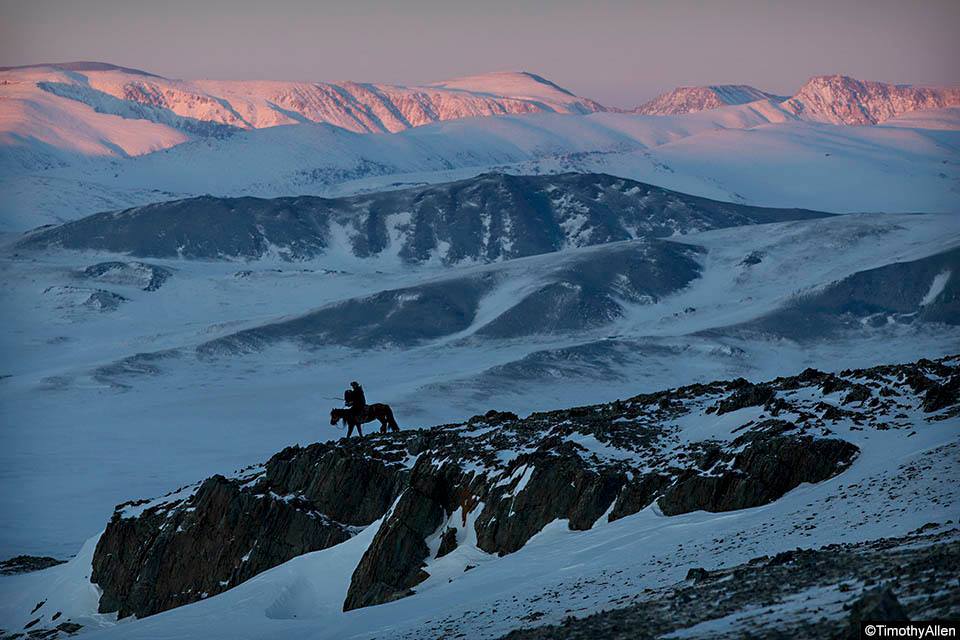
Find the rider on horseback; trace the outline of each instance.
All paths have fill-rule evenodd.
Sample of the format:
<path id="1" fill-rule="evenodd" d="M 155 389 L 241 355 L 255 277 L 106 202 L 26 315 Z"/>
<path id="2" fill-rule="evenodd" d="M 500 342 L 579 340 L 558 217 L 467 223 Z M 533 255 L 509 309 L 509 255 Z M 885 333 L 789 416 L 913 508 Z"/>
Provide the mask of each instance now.
<path id="1" fill-rule="evenodd" d="M 362 438 L 362 424 L 379 420 L 381 433 L 385 434 L 389 431 L 398 432 L 400 429 L 388 404 L 379 403 L 367 404 L 362 386 L 354 380 L 342 396 L 348 409 L 336 408 L 331 410 L 330 425 L 336 425 L 341 421 L 345 422 L 348 427 L 347 437 L 350 438 L 355 427 Z"/>
<path id="2" fill-rule="evenodd" d="M 363 423 L 364 412 L 366 405 L 365 395 L 362 386 L 356 381 L 352 381 L 349 388 L 344 391 L 344 403 L 351 411 L 355 417 L 357 423 Z"/>

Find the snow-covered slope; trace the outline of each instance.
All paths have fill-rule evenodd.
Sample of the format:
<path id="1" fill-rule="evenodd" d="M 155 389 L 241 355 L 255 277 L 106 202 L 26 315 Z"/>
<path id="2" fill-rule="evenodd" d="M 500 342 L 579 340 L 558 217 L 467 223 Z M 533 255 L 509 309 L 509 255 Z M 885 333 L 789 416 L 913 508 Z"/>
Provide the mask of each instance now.
<path id="1" fill-rule="evenodd" d="M 637 107 L 634 112 L 646 115 L 677 115 L 708 110 L 725 106 L 743 104 L 762 100 L 781 101 L 786 98 L 765 92 L 748 85 L 713 85 L 700 87 L 679 87 L 663 94 Z"/>
<path id="2" fill-rule="evenodd" d="M 759 206 L 796 207 L 834 211 L 948 211 L 956 205 L 960 178 L 960 112 L 941 111 L 936 121 L 918 119 L 909 126 L 843 127 L 801 122 L 769 100 L 680 116 L 642 116 L 634 114 L 601 113 L 575 117 L 553 114 L 466 119 L 436 123 L 390 135 L 361 135 L 327 125 L 311 124 L 242 131 L 223 138 L 207 138 L 136 158 L 93 161 L 41 171 L 12 170 L 0 178 L 0 229 L 21 230 L 104 211 L 194 195 L 236 196 L 339 195 L 470 177 L 496 168 L 514 173 L 603 172 L 709 198 Z"/>
<path id="3" fill-rule="evenodd" d="M 858 125 L 877 124 L 906 113 L 960 106 L 960 87 L 924 87 L 864 81 L 841 75 L 813 77 L 791 98 L 783 103 L 783 108 L 804 119 L 835 124 Z"/>

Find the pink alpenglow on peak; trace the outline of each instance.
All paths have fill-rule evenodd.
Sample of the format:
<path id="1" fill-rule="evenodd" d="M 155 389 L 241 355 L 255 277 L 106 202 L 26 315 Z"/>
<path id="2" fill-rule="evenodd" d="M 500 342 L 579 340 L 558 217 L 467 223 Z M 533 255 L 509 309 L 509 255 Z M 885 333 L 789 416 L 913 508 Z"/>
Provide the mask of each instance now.
<path id="1" fill-rule="evenodd" d="M 860 125 L 877 124 L 898 116 L 904 113 L 960 106 L 960 87 L 925 87 L 864 81 L 841 75 L 814 76 L 791 98 L 783 103 L 784 108 L 804 119 L 835 124 Z"/>
<path id="2" fill-rule="evenodd" d="M 726 106 L 744 104 L 761 100 L 781 101 L 786 98 L 765 92 L 748 85 L 714 85 L 699 87 L 680 87 L 667 92 L 636 108 L 633 112 L 645 115 L 680 115 L 714 109 Z"/>

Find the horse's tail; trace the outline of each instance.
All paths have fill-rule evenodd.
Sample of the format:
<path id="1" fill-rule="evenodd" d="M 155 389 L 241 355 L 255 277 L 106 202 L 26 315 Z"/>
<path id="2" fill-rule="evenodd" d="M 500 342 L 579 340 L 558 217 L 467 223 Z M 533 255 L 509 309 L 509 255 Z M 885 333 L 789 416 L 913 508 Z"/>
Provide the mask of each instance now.
<path id="1" fill-rule="evenodd" d="M 395 419 L 391 408 L 386 404 L 386 415 L 389 428 L 393 431 L 396 432 L 400 431 L 400 428 L 397 423 Z"/>

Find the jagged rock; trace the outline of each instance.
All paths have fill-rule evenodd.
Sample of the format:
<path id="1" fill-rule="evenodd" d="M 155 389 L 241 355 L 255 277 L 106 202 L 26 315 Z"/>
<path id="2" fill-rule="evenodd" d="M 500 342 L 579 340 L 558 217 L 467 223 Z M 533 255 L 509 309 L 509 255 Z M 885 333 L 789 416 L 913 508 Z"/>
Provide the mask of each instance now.
<path id="1" fill-rule="evenodd" d="M 220 592 L 293 557 L 340 543 L 354 534 L 349 525 L 365 525 L 382 516 L 405 484 L 406 471 L 348 445 L 338 447 L 327 444 L 287 448 L 268 461 L 261 476 L 246 483 L 217 476 L 208 479 L 189 497 L 147 508 L 137 517 L 129 517 L 121 504 L 98 543 L 93 560 L 92 580 L 102 588 L 99 612 L 118 612 L 119 617 L 149 615 Z"/>
<path id="2" fill-rule="evenodd" d="M 633 479 L 626 483 L 621 490 L 607 520 L 613 521 L 636 513 L 650 505 L 664 488 L 670 483 L 670 477 L 654 473 L 649 473 Z"/>
<path id="3" fill-rule="evenodd" d="M 720 401 L 717 405 L 716 414 L 720 415 L 740 409 L 755 406 L 761 406 L 773 400 L 775 396 L 775 391 L 767 385 L 758 385 L 748 384 L 738 389 L 727 398 Z"/>
<path id="4" fill-rule="evenodd" d="M 65 563 L 66 561 L 46 556 L 40 556 L 20 555 L 0 562 L 0 575 L 6 575 L 33 572 L 61 564 Z"/>
<path id="5" fill-rule="evenodd" d="M 841 403 L 845 405 L 855 402 L 865 402 L 871 398 L 871 392 L 870 388 L 862 384 L 855 384 L 850 392 L 849 391 Z"/>
<path id="6" fill-rule="evenodd" d="M 412 594 L 412 588 L 429 576 L 422 569 L 429 552 L 424 539 L 434 532 L 444 519 L 445 513 L 443 505 L 448 501 L 450 486 L 442 471 L 438 471 L 430 458 L 424 457 L 419 460 L 410 477 L 410 485 L 401 496 L 393 510 L 381 525 L 353 574 L 343 607 L 344 611 L 391 601 Z"/>
<path id="7" fill-rule="evenodd" d="M 700 510 L 716 512 L 747 508 L 769 503 L 804 482 L 819 482 L 835 475 L 848 467 L 859 450 L 853 445 L 842 440 L 774 436 L 758 438 L 735 457 L 732 468 L 718 476 L 703 476 L 692 470 L 685 473 L 678 482 L 665 491 L 657 503 L 665 515 L 675 515 Z"/>
<path id="8" fill-rule="evenodd" d="M 708 578 L 710 574 L 706 569 L 698 567 L 690 569 L 687 574 L 685 579 L 695 582 L 699 582 L 704 580 Z"/>
<path id="9" fill-rule="evenodd" d="M 860 638 L 860 627 L 862 621 L 879 622 L 900 622 L 909 620 L 908 616 L 890 588 L 878 588 L 866 592 L 850 606 L 849 629 L 847 637 L 853 640 Z"/>
<path id="10" fill-rule="evenodd" d="M 195 494 L 186 501 L 187 509 L 176 509 L 171 513 L 157 509 L 139 518 L 123 518 L 118 511 L 99 541 L 95 553 L 91 580 L 103 589 L 99 607 L 101 613 L 117 611 L 120 618 L 133 614 L 142 617 L 214 594 L 298 555 L 328 547 L 348 539 L 351 534 L 348 528 L 311 509 L 309 505 L 242 491 L 238 484 L 220 476 L 214 476 L 203 483 Z"/>
<path id="11" fill-rule="evenodd" d="M 457 528 L 453 527 L 447 527 L 442 535 L 440 544 L 435 558 L 440 558 L 455 550 L 457 546 Z"/>
<path id="12" fill-rule="evenodd" d="M 935 412 L 947 407 L 957 405 L 960 401 L 960 376 L 953 374 L 945 384 L 935 384 L 929 387 L 926 392 L 923 403 L 923 410 L 926 412 Z"/>
<path id="13" fill-rule="evenodd" d="M 367 449 L 348 440 L 337 444 L 314 444 L 305 448 L 297 446 L 285 449 L 266 463 L 265 487 L 280 495 L 298 494 L 330 518 L 348 525 L 365 526 L 383 515 L 406 485 L 406 470 L 370 454 Z M 394 452 L 393 462 L 399 462 L 399 456 Z"/>
<path id="14" fill-rule="evenodd" d="M 582 459 L 563 447 L 555 453 L 539 452 L 518 458 L 517 467 L 529 464 L 529 480 L 522 489 L 489 498 L 476 523 L 479 548 L 485 551 L 502 555 L 516 551 L 547 524 L 558 518 L 568 518 L 570 529 L 579 530 L 588 529 L 612 504 L 625 480 L 624 475 L 605 470 L 598 472 L 585 468 Z"/>

